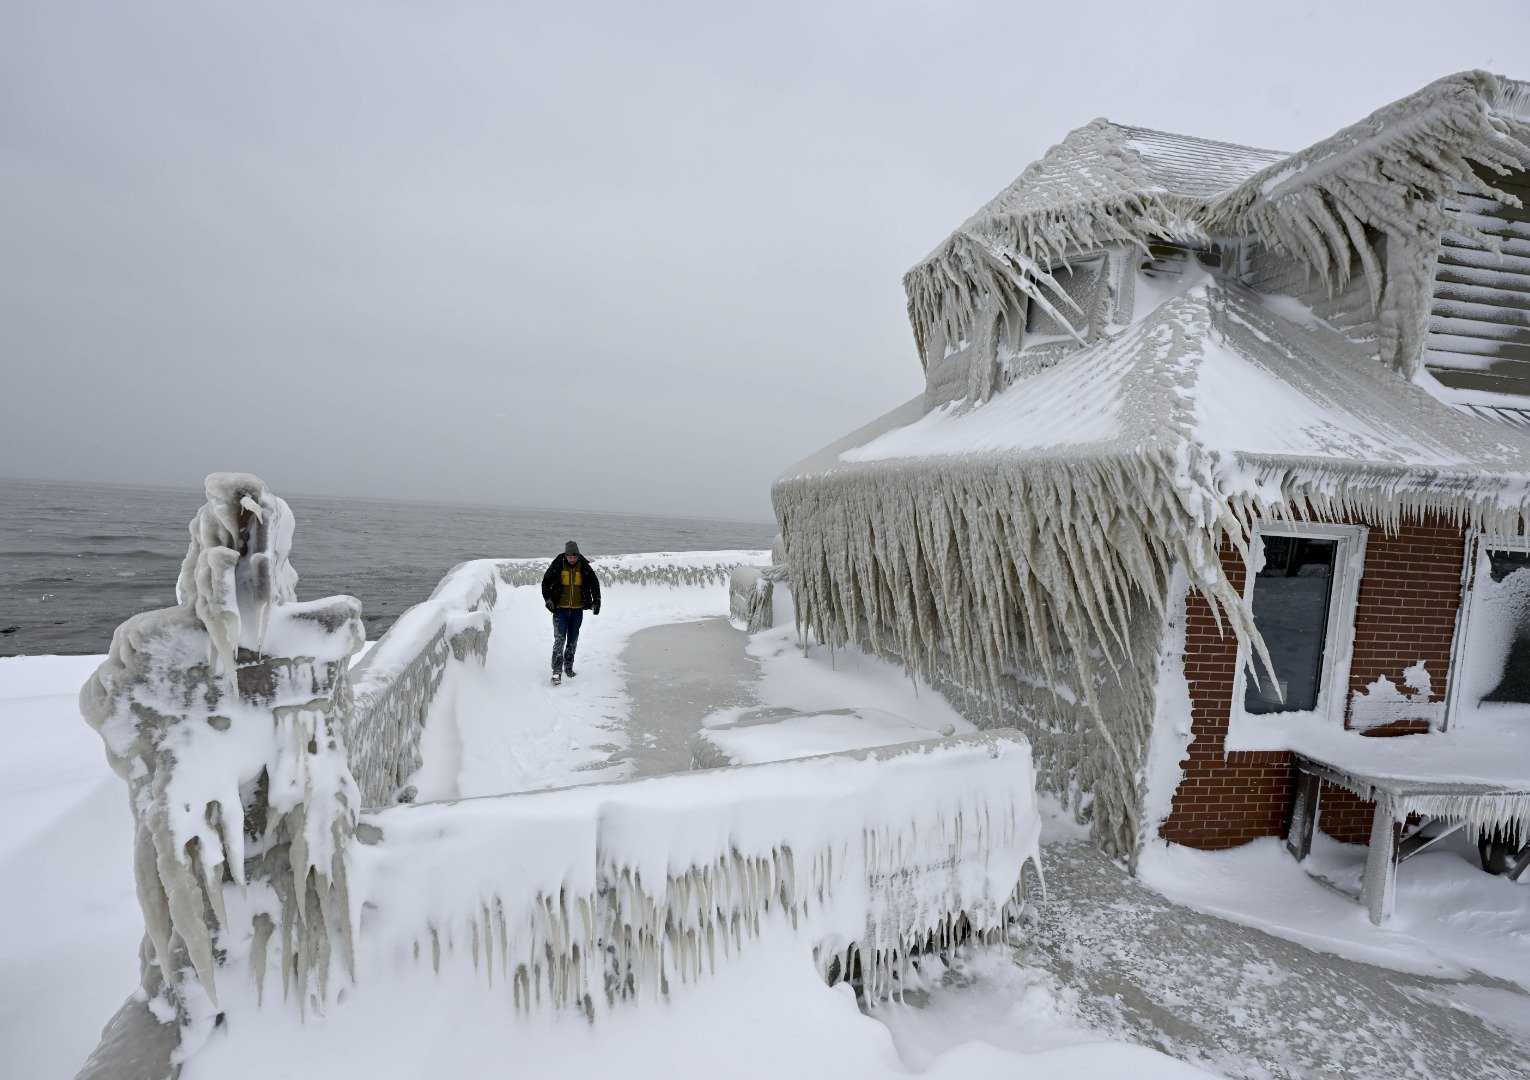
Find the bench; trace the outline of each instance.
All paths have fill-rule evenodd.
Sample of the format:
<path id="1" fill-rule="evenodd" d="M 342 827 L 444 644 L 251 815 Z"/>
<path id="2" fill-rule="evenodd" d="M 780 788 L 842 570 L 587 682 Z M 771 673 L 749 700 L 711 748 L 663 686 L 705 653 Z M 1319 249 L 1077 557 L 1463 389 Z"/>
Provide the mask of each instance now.
<path id="1" fill-rule="evenodd" d="M 1391 916 L 1394 903 L 1397 864 L 1462 828 L 1524 818 L 1530 814 L 1530 779 L 1522 784 L 1485 783 L 1432 779 L 1416 775 L 1365 770 L 1300 753 L 1292 753 L 1297 775 L 1296 799 L 1286 838 L 1287 848 L 1299 862 L 1307 858 L 1318 819 L 1321 783 L 1325 780 L 1375 804 L 1361 897 L 1372 923 L 1379 925 Z M 1446 823 L 1445 830 L 1426 835 L 1422 825 L 1405 834 L 1405 824 L 1412 815 Z M 1530 867 L 1530 846 L 1525 847 L 1507 874 L 1515 881 Z"/>

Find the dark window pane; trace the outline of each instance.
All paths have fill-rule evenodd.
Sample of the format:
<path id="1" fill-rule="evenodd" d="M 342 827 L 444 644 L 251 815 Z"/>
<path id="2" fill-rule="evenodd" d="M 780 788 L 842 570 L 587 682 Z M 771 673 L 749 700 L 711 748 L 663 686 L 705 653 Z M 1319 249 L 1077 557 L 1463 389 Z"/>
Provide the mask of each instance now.
<path id="1" fill-rule="evenodd" d="M 1248 675 L 1244 707 L 1249 714 L 1314 710 L 1318 700 L 1337 542 L 1330 539 L 1269 536 L 1263 538 L 1265 565 L 1254 581 L 1253 600 L 1254 621 L 1268 648 L 1274 665 L 1274 685 L 1257 657 Z"/>
<path id="2" fill-rule="evenodd" d="M 1489 551 L 1490 579 L 1498 587 L 1494 592 L 1509 603 L 1508 613 L 1514 625 L 1503 627 L 1503 633 L 1513 633 L 1513 640 L 1508 649 L 1499 681 L 1493 690 L 1480 700 L 1488 702 L 1530 703 L 1530 615 L 1524 599 L 1530 592 L 1530 553 L 1513 551 Z"/>

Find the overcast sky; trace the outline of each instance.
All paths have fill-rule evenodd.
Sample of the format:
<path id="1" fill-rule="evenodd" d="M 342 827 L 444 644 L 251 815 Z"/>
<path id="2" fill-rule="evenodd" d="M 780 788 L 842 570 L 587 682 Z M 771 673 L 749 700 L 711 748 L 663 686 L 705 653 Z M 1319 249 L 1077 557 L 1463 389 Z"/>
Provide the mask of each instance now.
<path id="1" fill-rule="evenodd" d="M 769 481 L 786 465 L 919 392 L 923 383 L 904 309 L 900 275 L 1050 145 L 1093 116 L 1261 146 L 1296 150 L 1441 75 L 1474 66 L 1530 78 L 1530 3 L 1471 4 L 1216 3 L 688 4 L 209 2 L 6 0 L 0 13 L 0 476 L 194 486 L 211 469 L 257 471 L 278 490 L 767 520 Z"/>

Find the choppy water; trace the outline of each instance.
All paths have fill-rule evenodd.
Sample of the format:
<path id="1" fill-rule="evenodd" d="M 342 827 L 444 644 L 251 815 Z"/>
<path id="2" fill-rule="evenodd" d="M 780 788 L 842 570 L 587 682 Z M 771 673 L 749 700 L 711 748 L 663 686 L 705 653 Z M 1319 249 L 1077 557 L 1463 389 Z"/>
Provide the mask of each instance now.
<path id="1" fill-rule="evenodd" d="M 361 599 L 368 635 L 378 637 L 404 609 L 427 598 L 444 573 L 458 562 L 477 557 L 552 557 L 572 537 L 587 555 L 666 550 L 767 549 L 776 528 L 771 524 L 495 507 L 388 502 L 356 499 L 287 497 L 296 518 L 292 563 L 299 575 L 301 599 L 344 593 Z M 20 483 L 0 480 L 0 655 L 105 653 L 116 625 L 138 611 L 173 605 L 175 579 L 188 543 L 187 524 L 204 499 L 199 490 Z"/>

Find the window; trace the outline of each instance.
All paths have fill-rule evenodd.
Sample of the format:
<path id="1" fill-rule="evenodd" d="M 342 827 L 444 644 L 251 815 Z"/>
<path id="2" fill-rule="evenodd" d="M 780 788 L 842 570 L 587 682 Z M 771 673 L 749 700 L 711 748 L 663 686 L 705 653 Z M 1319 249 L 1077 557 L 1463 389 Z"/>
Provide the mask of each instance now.
<path id="1" fill-rule="evenodd" d="M 1338 540 L 1279 535 L 1263 537 L 1264 565 L 1254 579 L 1252 612 L 1273 664 L 1273 679 L 1257 658 L 1246 684 L 1244 707 L 1249 714 L 1313 711 L 1317 705 L 1322 678 Z"/>
<path id="2" fill-rule="evenodd" d="M 1504 654 L 1493 687 L 1479 699 L 1483 703 L 1513 703 L 1530 704 L 1530 552 L 1520 551 L 1490 550 L 1487 554 L 1489 582 L 1483 583 L 1484 599 L 1498 608 L 1498 633 Z"/>
<path id="3" fill-rule="evenodd" d="M 1068 301 L 1054 295 L 1047 296 L 1053 306 L 1072 327 L 1088 338 L 1093 328 L 1091 324 L 1105 284 L 1106 259 L 1102 256 L 1073 261 L 1070 266 L 1056 265 L 1049 272 Z M 1037 302 L 1029 301 L 1025 332 L 1042 337 L 1071 337 L 1070 330 Z"/>
<path id="4" fill-rule="evenodd" d="M 1253 539 L 1261 560 L 1246 584 L 1245 596 L 1273 663 L 1273 675 L 1258 656 L 1245 652 L 1234 689 L 1233 716 L 1244 718 L 1243 724 L 1267 724 L 1277 714 L 1297 714 L 1342 720 L 1353 640 L 1353 619 L 1366 534 L 1362 526 L 1302 524 L 1263 526 Z M 1243 734 L 1257 741 L 1257 726 L 1243 729 Z"/>

